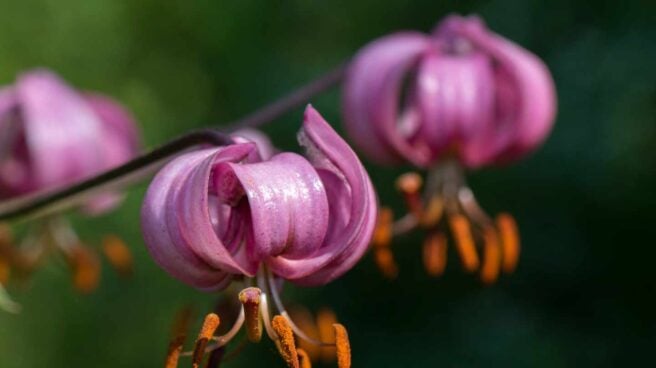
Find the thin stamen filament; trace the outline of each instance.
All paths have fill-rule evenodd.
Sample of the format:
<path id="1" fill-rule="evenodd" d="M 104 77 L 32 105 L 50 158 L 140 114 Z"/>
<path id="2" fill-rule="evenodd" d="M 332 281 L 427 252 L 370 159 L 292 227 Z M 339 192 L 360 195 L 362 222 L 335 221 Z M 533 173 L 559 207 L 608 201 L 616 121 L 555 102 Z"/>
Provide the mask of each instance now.
<path id="1" fill-rule="evenodd" d="M 245 319 L 245 315 L 243 306 L 240 311 L 239 315 L 235 322 L 231 328 L 226 334 L 216 337 L 212 337 L 212 340 L 216 342 L 207 346 L 204 351 L 206 353 L 210 352 L 225 345 L 235 337 L 243 325 Z M 194 351 L 187 351 L 180 354 L 180 356 L 192 356 Z"/>
<path id="2" fill-rule="evenodd" d="M 275 285 L 275 282 L 271 273 L 267 270 L 267 277 L 270 291 L 273 298 L 274 303 L 280 314 L 287 319 L 294 333 L 300 338 L 314 345 L 321 346 L 336 346 L 332 343 L 326 343 L 310 337 L 306 334 L 294 323 L 289 314 L 286 310 Z"/>

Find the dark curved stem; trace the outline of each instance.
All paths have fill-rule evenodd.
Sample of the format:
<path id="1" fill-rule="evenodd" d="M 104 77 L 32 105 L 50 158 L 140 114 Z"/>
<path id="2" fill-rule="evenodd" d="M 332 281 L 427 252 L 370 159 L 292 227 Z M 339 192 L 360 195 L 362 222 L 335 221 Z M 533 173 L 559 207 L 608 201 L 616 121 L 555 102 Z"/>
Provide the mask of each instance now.
<path id="1" fill-rule="evenodd" d="M 143 176 L 144 171 L 152 171 L 172 156 L 192 147 L 204 144 L 218 146 L 230 144 L 232 140 L 229 136 L 214 130 L 199 130 L 185 135 L 171 141 L 122 165 L 79 183 L 59 190 L 37 193 L 5 201 L 0 204 L 0 221 L 14 218 L 47 214 L 68 207 L 63 202 L 79 202 L 74 200 L 82 196 L 86 197 L 111 186 L 123 183 L 129 183 L 132 176 Z"/>
<path id="2" fill-rule="evenodd" d="M 298 88 L 289 94 L 250 114 L 227 125 L 227 129 L 221 129 L 224 131 L 234 131 L 239 129 L 248 127 L 253 128 L 261 126 L 302 105 L 308 103 L 308 99 L 325 91 L 336 85 L 343 79 L 348 63 L 344 63 L 305 85 Z"/>
<path id="3" fill-rule="evenodd" d="M 16 218 L 29 218 L 42 216 L 66 209 L 80 203 L 84 199 L 114 187 L 124 186 L 143 178 L 157 169 L 172 156 L 190 148 L 203 144 L 219 146 L 232 143 L 231 138 L 215 130 L 207 129 L 193 132 L 180 137 L 132 160 L 125 164 L 84 181 L 58 190 L 36 193 L 0 202 L 0 222 Z M 278 118 L 285 113 L 307 102 L 312 97 L 325 91 L 339 83 L 344 76 L 347 62 L 338 67 L 253 113 L 226 125 L 221 131 L 229 132 L 248 127 L 252 128 L 261 126 Z"/>

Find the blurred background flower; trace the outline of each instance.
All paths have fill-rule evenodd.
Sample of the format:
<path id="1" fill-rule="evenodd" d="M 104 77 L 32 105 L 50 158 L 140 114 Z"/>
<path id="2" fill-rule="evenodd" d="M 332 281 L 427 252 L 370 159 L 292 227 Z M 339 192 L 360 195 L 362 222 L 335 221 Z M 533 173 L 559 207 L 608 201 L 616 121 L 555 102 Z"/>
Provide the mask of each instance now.
<path id="1" fill-rule="evenodd" d="M 0 0 L 0 84 L 10 84 L 21 71 L 41 65 L 52 69 L 78 88 L 103 92 L 126 104 L 140 122 L 148 148 L 187 130 L 234 119 L 338 64 L 372 39 L 403 28 L 430 31 L 438 20 L 450 12 L 481 14 L 491 29 L 539 55 L 552 71 L 558 93 L 559 119 L 545 145 L 531 157 L 512 167 L 478 172 L 468 180 L 490 212 L 506 210 L 514 214 L 522 229 L 523 259 L 514 275 L 487 289 L 450 267 L 441 280 L 427 279 L 415 252 L 421 238 L 409 236 L 398 254 L 400 276 L 392 282 L 381 279 L 371 259 L 360 264 L 346 276 L 321 289 L 285 288 L 289 298 L 316 309 L 329 303 L 349 330 L 356 366 L 571 366 L 615 366 L 642 362 L 656 338 L 653 260 L 656 252 L 648 237 L 656 217 L 656 157 L 652 148 L 656 140 L 656 69 L 652 68 L 656 53 L 656 5 L 635 1 L 600 3 L 561 0 L 549 2 L 511 0 L 446 2 L 340 1 L 336 2 L 184 1 L 40 0 L 20 2 Z M 181 306 L 194 302 L 198 310 L 208 310 L 215 300 L 170 278 L 151 261 L 142 242 L 137 219 L 146 183 L 131 191 L 124 205 L 114 214 L 95 221 L 72 215 L 82 238 L 99 240 L 103 233 L 118 232 L 133 248 L 136 268 L 131 281 L 108 277 L 104 287 L 90 296 L 78 296 L 70 286 L 66 270 L 53 263 L 37 274 L 32 284 L 9 288 L 23 308 L 21 315 L 0 314 L 0 367 L 114 366 L 133 367 L 160 365 L 165 353 L 170 319 Z M 302 112 L 301 108 L 265 129 L 280 149 L 296 148 L 295 135 Z M 407 168 L 387 169 L 369 165 L 371 178 L 379 188 L 379 195 L 399 209 L 403 206 L 390 182 Z M 283 366 L 272 347 L 252 345 L 230 367 Z M 311 102 L 340 130 L 339 94 L 336 90 Z"/>

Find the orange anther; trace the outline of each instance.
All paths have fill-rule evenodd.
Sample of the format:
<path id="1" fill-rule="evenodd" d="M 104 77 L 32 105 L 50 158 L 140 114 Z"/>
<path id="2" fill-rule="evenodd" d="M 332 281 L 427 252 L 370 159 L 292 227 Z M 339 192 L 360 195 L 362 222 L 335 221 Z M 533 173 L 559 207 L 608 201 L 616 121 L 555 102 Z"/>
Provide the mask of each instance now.
<path id="1" fill-rule="evenodd" d="M 423 178 L 417 173 L 411 172 L 401 175 L 396 181 L 396 187 L 402 194 L 406 203 L 408 210 L 420 219 L 423 208 L 420 191 L 423 184 Z"/>
<path id="2" fill-rule="evenodd" d="M 193 368 L 198 368 L 202 362 L 203 358 L 208 342 L 213 336 L 220 323 L 220 318 L 215 313 L 209 313 L 205 318 L 202 327 L 195 344 L 194 350 L 192 356 L 192 364 Z"/>
<path id="3" fill-rule="evenodd" d="M 176 336 L 170 343 L 168 348 L 167 355 L 165 363 L 165 368 L 178 368 L 178 362 L 181 351 L 182 352 L 185 336 Z"/>
<path id="4" fill-rule="evenodd" d="M 376 227 L 373 235 L 372 242 L 373 247 L 386 247 L 390 245 L 392 237 L 393 211 L 388 207 L 382 207 L 378 214 Z"/>
<path id="5" fill-rule="evenodd" d="M 333 325 L 335 336 L 336 351 L 337 361 L 338 368 L 351 368 L 351 351 L 350 344 L 347 331 L 343 325 L 337 323 Z"/>
<path id="6" fill-rule="evenodd" d="M 288 320 L 284 317 L 280 315 L 276 315 L 273 319 L 271 324 L 278 337 L 276 342 L 280 355 L 290 368 L 299 368 L 300 366 L 299 359 L 295 344 L 293 332 Z"/>
<path id="7" fill-rule="evenodd" d="M 477 270 L 479 266 L 479 260 L 471 230 L 470 224 L 465 215 L 457 214 L 450 217 L 449 220 L 452 233 L 455 240 L 457 252 L 458 251 L 463 268 L 468 272 L 473 272 Z"/>
<path id="8" fill-rule="evenodd" d="M 297 351 L 300 367 L 301 368 L 310 368 L 312 367 L 311 360 L 309 356 L 303 349 L 299 348 L 298 347 Z"/>
<path id="9" fill-rule="evenodd" d="M 393 255 L 392 251 L 388 248 L 379 248 L 374 250 L 374 259 L 376 264 L 383 275 L 384 276 L 389 279 L 395 279 L 398 274 L 398 268 Z"/>
<path id="10" fill-rule="evenodd" d="M 498 239 L 497 234 L 494 228 L 490 226 L 485 229 L 484 234 L 484 244 L 483 263 L 481 267 L 481 274 L 480 276 L 483 283 L 490 284 L 494 282 L 498 277 L 501 264 L 501 251 Z"/>
<path id="11" fill-rule="evenodd" d="M 247 337 L 252 342 L 260 342 L 262 335 L 262 321 L 260 315 L 260 302 L 261 292 L 260 288 L 250 287 L 243 290 L 239 293 L 239 299 L 244 308 Z"/>
<path id="12" fill-rule="evenodd" d="M 497 216 L 496 221 L 500 236 L 502 249 L 502 268 L 505 273 L 510 273 L 514 271 L 518 262 L 520 251 L 520 242 L 518 228 L 514 219 L 510 214 L 502 213 Z"/>
<path id="13" fill-rule="evenodd" d="M 83 246 L 77 246 L 71 249 L 70 260 L 73 271 L 73 286 L 79 291 L 83 293 L 89 293 L 96 289 L 100 280 L 100 263 L 96 254 L 88 248 Z"/>
<path id="14" fill-rule="evenodd" d="M 103 240 L 102 246 L 103 252 L 108 261 L 119 274 L 123 276 L 128 276 L 132 274 L 133 270 L 133 259 L 130 250 L 122 239 L 115 235 L 108 235 Z"/>
<path id="15" fill-rule="evenodd" d="M 445 269 L 447 261 L 447 241 L 445 235 L 441 233 L 431 233 L 425 240 L 423 246 L 423 259 L 425 268 L 430 276 L 438 276 L 442 275 Z"/>

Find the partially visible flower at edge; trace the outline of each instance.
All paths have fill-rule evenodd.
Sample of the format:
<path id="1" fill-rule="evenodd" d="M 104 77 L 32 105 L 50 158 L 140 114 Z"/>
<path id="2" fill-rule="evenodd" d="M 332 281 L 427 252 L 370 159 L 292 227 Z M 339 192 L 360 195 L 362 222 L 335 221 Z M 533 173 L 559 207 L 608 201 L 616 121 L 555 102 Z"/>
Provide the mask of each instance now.
<path id="1" fill-rule="evenodd" d="M 296 350 L 278 329 L 286 330 L 288 326 L 300 338 L 321 345 L 298 329 L 285 310 L 278 294 L 279 284 L 284 280 L 301 285 L 324 285 L 352 268 L 367 250 L 375 226 L 377 210 L 375 191 L 364 168 L 352 150 L 312 107 L 308 105 L 304 117 L 303 128 L 298 135 L 299 143 L 306 148 L 306 157 L 286 152 L 264 159 L 252 143 L 237 143 L 225 147 L 201 150 L 181 155 L 162 169 L 153 180 L 147 192 L 142 210 L 142 227 L 146 244 L 156 263 L 174 277 L 198 289 L 211 291 L 224 288 L 236 280 L 243 279 L 246 284 L 257 285 L 246 289 L 240 294 L 247 331 L 262 321 L 270 337 L 276 342 L 283 357 L 290 366 L 298 366 Z M 267 296 L 271 296 L 280 315 L 270 320 Z M 223 347 L 234 335 L 215 338 L 214 350 Z M 247 301 L 257 300 L 256 311 L 249 318 Z M 232 330 L 239 329 L 244 320 L 239 318 Z M 260 336 L 253 332 L 251 340 L 258 341 Z"/>
<path id="2" fill-rule="evenodd" d="M 72 183 L 86 179 L 98 173 L 125 163 L 137 154 L 140 144 L 139 134 L 131 114 L 111 98 L 97 93 L 85 93 L 74 90 L 55 74 L 42 68 L 21 74 L 13 85 L 0 87 L 0 200 L 43 191 L 55 190 Z M 4 243 L 0 252 L 0 258 L 21 276 L 30 273 L 50 250 L 64 254 L 72 269 L 74 285 L 82 292 L 92 291 L 98 283 L 99 273 L 99 260 L 91 249 L 83 246 L 72 228 L 62 216 L 53 216 L 39 223 L 18 246 Z M 105 193 L 87 200 L 80 208 L 87 215 L 99 215 L 110 210 L 120 203 L 123 196 L 119 193 Z M 110 261 L 121 260 L 124 264 L 118 266 L 125 270 L 129 269 L 130 256 L 126 247 L 115 235 L 104 240 L 103 248 Z"/>
<path id="3" fill-rule="evenodd" d="M 400 179 L 399 188 L 406 198 L 411 215 L 394 224 L 389 221 L 380 225 L 397 229 L 382 229 L 374 246 L 377 262 L 392 278 L 397 270 L 388 248 L 391 235 L 418 226 L 424 227 L 429 233 L 424 246 L 424 258 L 430 274 L 441 274 L 446 261 L 446 239 L 441 230 L 450 228 L 465 269 L 473 272 L 480 268 L 475 246 L 482 246 L 487 260 L 481 268 L 483 281 L 490 282 L 496 278 L 498 262 L 504 262 L 506 271 L 512 270 L 516 261 L 518 243 L 514 220 L 506 214 L 495 222 L 477 204 L 463 177 L 462 167 L 473 168 L 516 160 L 535 150 L 549 134 L 555 118 L 556 102 L 554 83 L 547 67 L 537 56 L 506 39 L 488 30 L 480 17 L 451 15 L 439 23 L 432 34 L 407 31 L 386 36 L 372 42 L 358 53 L 349 67 L 343 91 L 343 112 L 346 129 L 358 147 L 373 160 L 385 164 L 407 162 L 430 171 L 424 194 L 418 193 L 422 186 L 420 177 L 410 176 Z M 380 220 L 390 219 L 392 215 L 386 214 Z M 502 256 L 499 247 L 505 248 Z"/>

